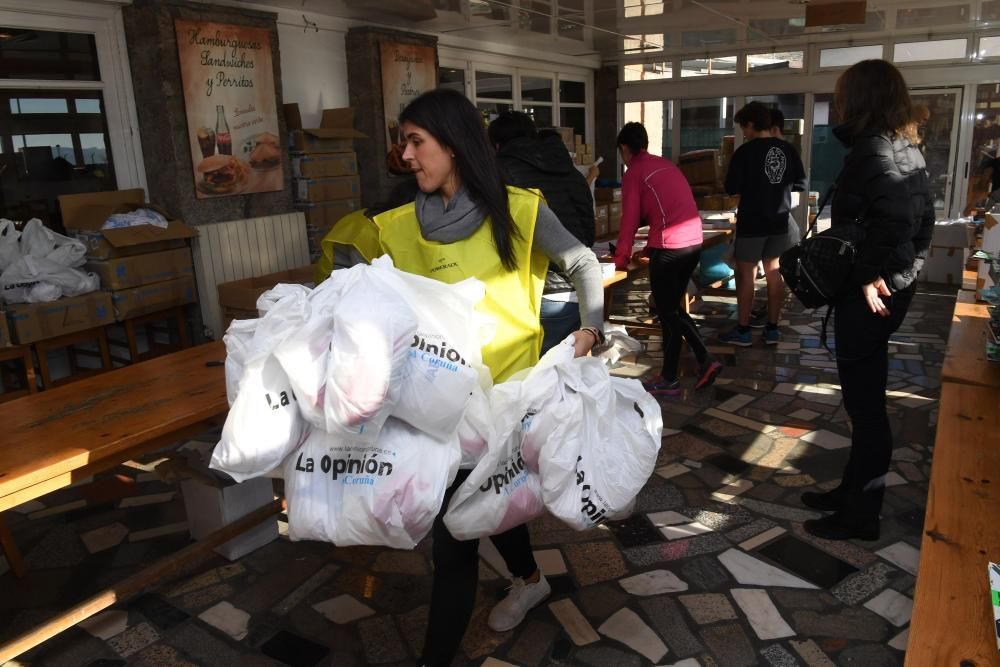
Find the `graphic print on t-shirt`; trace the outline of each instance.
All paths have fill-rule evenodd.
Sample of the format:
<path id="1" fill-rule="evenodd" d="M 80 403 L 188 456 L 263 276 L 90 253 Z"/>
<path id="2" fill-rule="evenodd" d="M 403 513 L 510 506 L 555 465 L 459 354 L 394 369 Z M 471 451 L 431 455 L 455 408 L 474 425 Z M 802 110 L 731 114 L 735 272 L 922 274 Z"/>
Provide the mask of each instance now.
<path id="1" fill-rule="evenodd" d="M 764 165 L 765 174 L 771 184 L 780 184 L 784 176 L 786 170 L 787 160 L 785 154 L 779 147 L 773 146 L 768 151 L 765 157 Z"/>

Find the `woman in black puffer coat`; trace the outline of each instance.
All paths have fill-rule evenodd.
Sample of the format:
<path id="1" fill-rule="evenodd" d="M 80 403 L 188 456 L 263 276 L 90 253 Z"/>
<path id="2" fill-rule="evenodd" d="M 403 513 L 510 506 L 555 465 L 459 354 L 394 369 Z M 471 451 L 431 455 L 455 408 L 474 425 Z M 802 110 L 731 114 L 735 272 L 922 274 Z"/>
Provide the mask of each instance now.
<path id="1" fill-rule="evenodd" d="M 895 67 L 882 59 L 859 62 L 843 73 L 836 84 L 834 106 L 843 123 L 834 133 L 849 149 L 832 201 L 832 225 L 865 224 L 865 239 L 859 248 L 849 293 L 834 308 L 837 365 L 845 408 L 852 423 L 852 445 L 840 486 L 827 493 L 806 492 L 801 496 L 804 505 L 834 514 L 804 523 L 806 532 L 825 539 L 879 538 L 879 516 L 893 444 L 886 406 L 889 339 L 903 321 L 915 291 L 915 282 L 929 247 L 935 218 L 924 159 L 915 144 L 916 130 L 905 80 Z"/>

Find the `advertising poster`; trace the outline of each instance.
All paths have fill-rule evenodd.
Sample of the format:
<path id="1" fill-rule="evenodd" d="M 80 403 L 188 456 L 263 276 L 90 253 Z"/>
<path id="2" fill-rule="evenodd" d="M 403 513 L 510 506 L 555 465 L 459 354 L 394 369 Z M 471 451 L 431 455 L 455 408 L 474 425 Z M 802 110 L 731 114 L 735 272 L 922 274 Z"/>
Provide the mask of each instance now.
<path id="1" fill-rule="evenodd" d="M 271 35 L 270 29 L 177 19 L 175 23 L 196 195 L 199 199 L 283 190 L 284 185 L 282 163 L 283 158 L 274 90 Z"/>
<path id="2" fill-rule="evenodd" d="M 423 93 L 436 87 L 437 80 L 436 52 L 435 47 L 382 41 L 380 45 L 381 69 L 386 144 L 389 148 L 389 160 L 390 170 L 398 172 L 406 171 L 399 162 L 405 146 L 398 127 L 398 116 L 408 103 Z"/>

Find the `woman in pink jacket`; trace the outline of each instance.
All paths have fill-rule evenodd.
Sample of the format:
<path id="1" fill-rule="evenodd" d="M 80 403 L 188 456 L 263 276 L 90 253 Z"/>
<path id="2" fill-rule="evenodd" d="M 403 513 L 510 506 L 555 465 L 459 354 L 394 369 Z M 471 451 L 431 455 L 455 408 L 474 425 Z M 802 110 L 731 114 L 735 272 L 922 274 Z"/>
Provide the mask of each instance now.
<path id="1" fill-rule="evenodd" d="M 689 280 L 700 259 L 702 240 L 702 223 L 690 187 L 680 170 L 669 160 L 647 153 L 648 136 L 643 124 L 631 122 L 624 125 L 617 137 L 617 145 L 627 169 L 622 180 L 622 216 L 615 256 L 616 267 L 622 271 L 628 265 L 637 229 L 643 222 L 649 226 L 648 246 L 650 284 L 662 330 L 663 366 L 660 374 L 644 384 L 652 395 L 678 395 L 682 392 L 678 376 L 679 358 L 682 338 L 686 342 L 698 361 L 699 369 L 695 388 L 700 389 L 711 384 L 722 370 L 722 365 L 709 354 L 694 322 L 681 306 Z"/>

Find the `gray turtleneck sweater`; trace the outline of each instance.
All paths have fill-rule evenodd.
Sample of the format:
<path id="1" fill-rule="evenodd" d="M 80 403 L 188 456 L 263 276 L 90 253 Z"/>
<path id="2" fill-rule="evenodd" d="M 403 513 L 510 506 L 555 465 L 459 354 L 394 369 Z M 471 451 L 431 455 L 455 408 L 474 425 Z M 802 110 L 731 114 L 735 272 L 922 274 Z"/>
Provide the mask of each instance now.
<path id="1" fill-rule="evenodd" d="M 540 203 L 533 238 L 533 247 L 542 253 L 568 277 L 578 295 L 582 326 L 603 327 L 603 291 L 601 270 L 596 256 L 563 227 L 556 216 L 544 203 Z M 485 210 L 469 198 L 463 187 L 445 206 L 439 193 L 427 194 L 419 191 L 415 201 L 417 218 L 425 239 L 442 243 L 449 243 L 469 238 L 487 218 Z M 335 268 L 344 268 L 365 261 L 353 248 L 336 245 L 334 261 Z"/>

